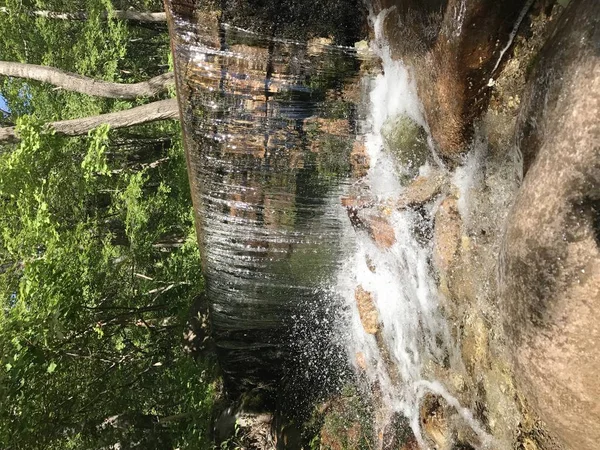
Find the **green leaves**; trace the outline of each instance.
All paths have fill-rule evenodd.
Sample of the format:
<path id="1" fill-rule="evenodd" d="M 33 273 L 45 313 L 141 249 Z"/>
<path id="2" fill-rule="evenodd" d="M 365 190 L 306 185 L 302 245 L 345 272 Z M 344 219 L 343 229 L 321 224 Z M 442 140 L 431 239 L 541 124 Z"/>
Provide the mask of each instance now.
<path id="1" fill-rule="evenodd" d="M 104 100 L 66 92 L 39 83 L 5 79 L 0 82 L 22 140 L 0 154 L 0 373 L 0 448 L 23 449 L 107 448 L 118 443 L 125 448 L 134 444 L 146 448 L 211 448 L 207 433 L 217 385 L 214 362 L 208 357 L 194 359 L 183 350 L 181 340 L 191 305 L 203 291 L 180 128 L 174 123 L 154 123 L 123 130 L 101 126 L 82 138 L 58 137 L 45 129 L 43 123 L 128 108 L 132 102 Z M 168 36 L 165 29 L 149 29 L 103 17 L 113 6 L 108 0 L 93 0 L 84 4 L 70 0 L 26 2 L 7 0 L 0 47 L 3 58 L 33 63 L 44 63 L 105 80 L 135 82 L 164 71 L 160 64 L 167 64 Z M 62 21 L 29 15 L 32 8 L 68 12 L 85 7 L 89 21 Z"/>
<path id="2" fill-rule="evenodd" d="M 52 361 L 48 366 L 46 370 L 48 374 L 52 374 L 55 370 L 57 366 L 57 364 L 56 363 Z"/>
<path id="3" fill-rule="evenodd" d="M 107 148 L 109 128 L 108 124 L 104 124 L 89 133 L 90 140 L 88 150 L 81 164 L 84 178 L 88 181 L 95 176 L 102 175 L 110 175 L 105 154 Z"/>
<path id="4" fill-rule="evenodd" d="M 160 443 L 169 448 L 208 448 L 207 433 L 215 388 L 214 362 L 207 360 L 194 360 L 183 352 L 180 340 L 191 303 L 201 292 L 200 258 L 196 244 L 181 143 L 177 141 L 152 158 L 168 158 L 163 164 L 154 166 L 129 165 L 126 158 L 115 158 L 114 132 L 104 127 L 81 139 L 65 139 L 43 134 L 38 121 L 26 117 L 19 126 L 27 136 L 16 152 L 0 156 L 0 196 L 6 207 L 0 211 L 0 249 L 3 261 L 15 261 L 11 269 L 0 274 L 0 394 L 11 407 L 0 411 L 0 448 L 98 448 L 120 442 Z M 160 417 L 177 417 L 149 431 L 144 422 L 148 417 L 157 423 Z M 107 417 L 118 416 L 124 425 L 101 428 Z M 149 127 L 139 130 L 146 137 L 157 131 Z"/>

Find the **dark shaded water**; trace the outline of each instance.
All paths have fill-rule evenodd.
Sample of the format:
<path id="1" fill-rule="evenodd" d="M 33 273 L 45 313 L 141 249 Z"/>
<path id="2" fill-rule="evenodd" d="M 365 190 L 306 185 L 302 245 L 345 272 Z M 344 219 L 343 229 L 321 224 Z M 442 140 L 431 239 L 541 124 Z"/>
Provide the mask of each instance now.
<path id="1" fill-rule="evenodd" d="M 219 360 L 231 390 L 261 389 L 271 393 L 281 389 L 281 380 L 294 379 L 335 378 L 345 359 L 342 349 L 328 343 L 336 312 L 328 291 L 343 253 L 340 236 L 342 228 L 339 197 L 352 180 L 351 154 L 362 117 L 357 106 L 363 89 L 358 75 L 359 61 L 353 48 L 338 46 L 328 39 L 294 40 L 271 28 L 269 37 L 224 22 L 223 17 L 240 15 L 235 5 L 225 12 L 207 7 L 174 6 L 171 31 L 186 150 L 213 329 Z"/>

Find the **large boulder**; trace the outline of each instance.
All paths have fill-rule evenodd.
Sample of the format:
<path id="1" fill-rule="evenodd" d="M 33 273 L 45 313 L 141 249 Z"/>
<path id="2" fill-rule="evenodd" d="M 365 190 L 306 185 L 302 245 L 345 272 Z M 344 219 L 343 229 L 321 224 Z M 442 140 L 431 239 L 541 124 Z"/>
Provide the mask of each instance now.
<path id="1" fill-rule="evenodd" d="M 572 0 L 558 22 L 554 34 L 544 47 L 524 99 L 518 127 L 516 143 L 523 155 L 525 177 L 509 218 L 500 265 L 500 293 L 506 333 L 514 351 L 517 381 L 540 416 L 567 448 L 574 450 L 597 450 L 600 440 L 600 285 L 600 4 L 597 0 Z"/>

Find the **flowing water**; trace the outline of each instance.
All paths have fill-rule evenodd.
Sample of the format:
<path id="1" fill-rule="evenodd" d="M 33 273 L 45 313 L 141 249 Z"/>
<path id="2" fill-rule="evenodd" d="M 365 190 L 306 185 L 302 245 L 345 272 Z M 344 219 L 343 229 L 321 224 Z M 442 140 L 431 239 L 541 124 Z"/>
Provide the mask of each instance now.
<path id="1" fill-rule="evenodd" d="M 464 371 L 462 362 L 450 335 L 448 325 L 440 309 L 439 294 L 430 263 L 432 247 L 429 241 L 423 243 L 418 234 L 430 225 L 439 203 L 429 204 L 425 222 L 421 213 L 411 210 L 397 210 L 387 207 L 402 195 L 404 189 L 400 182 L 390 155 L 385 152 L 382 133 L 386 121 L 403 114 L 426 127 L 413 79 L 408 68 L 399 61 L 393 60 L 382 31 L 386 10 L 372 19 L 376 37 L 371 46 L 382 62 L 384 72 L 373 79 L 369 99 L 369 114 L 366 126 L 365 144 L 370 161 L 370 168 L 365 179 L 370 195 L 376 198 L 394 231 L 395 243 L 389 248 L 380 248 L 367 233 L 359 233 L 354 244 L 355 252 L 346 262 L 339 274 L 337 289 L 345 298 L 350 312 L 348 350 L 358 372 L 365 372 L 370 384 L 379 387 L 382 407 L 378 417 L 380 430 L 398 411 L 406 418 L 420 445 L 426 447 L 421 435 L 419 406 L 425 394 L 430 393 L 441 396 L 455 409 L 472 428 L 485 446 L 490 443 L 490 438 L 476 421 L 469 410 L 462 407 L 438 381 L 424 377 L 424 369 L 429 361 L 458 372 Z M 356 303 L 356 285 L 372 294 L 382 329 L 374 335 L 365 332 Z M 425 175 L 433 169 L 427 164 L 420 168 L 420 173 Z"/>
<path id="2" fill-rule="evenodd" d="M 208 297 L 210 301 L 213 334 L 222 368 L 234 390 L 256 389 L 273 392 L 283 389 L 280 382 L 293 383 L 289 378 L 325 378 L 332 361 L 343 353 L 328 344 L 334 305 L 327 302 L 325 292 L 334 279 L 344 249 L 339 238 L 345 219 L 339 212 L 339 198 L 350 180 L 351 170 L 350 159 L 358 116 L 356 105 L 343 89 L 349 85 L 361 86 L 357 71 L 359 61 L 353 48 L 334 46 L 323 40 L 307 42 L 268 37 L 221 22 L 208 10 L 197 24 L 175 17 L 173 44 L 178 76 L 178 85 L 194 203 Z"/>
<path id="3" fill-rule="evenodd" d="M 359 57 L 355 48 L 335 46 L 326 40 L 300 41 L 251 32 L 224 22 L 209 11 L 200 13 L 197 21 L 175 14 L 172 24 L 175 61 L 189 171 L 215 341 L 221 365 L 231 390 L 285 391 L 289 383 L 312 387 L 337 384 L 349 360 L 380 400 L 376 427 L 382 428 L 398 412 L 406 418 L 420 445 L 426 447 L 420 431 L 419 405 L 427 392 L 443 397 L 475 431 L 483 448 L 490 442 L 487 434 L 440 382 L 425 375 L 425 368 L 430 361 L 457 372 L 464 370 L 439 305 L 439 296 L 430 263 L 432 244 L 419 236 L 428 229 L 439 203 L 433 202 L 420 212 L 386 207 L 404 192 L 396 166 L 384 149 L 382 131 L 387 120 L 402 114 L 426 128 L 410 69 L 392 59 L 381 30 L 385 12 L 372 19 L 376 37 L 370 51 L 381 60 L 383 71 L 358 70 L 370 60 Z M 355 231 L 339 199 L 352 193 L 358 185 L 369 193 L 392 228 L 396 241 L 388 248 L 380 248 L 365 231 Z M 371 294 L 380 320 L 380 330 L 373 334 L 366 333 L 355 302 L 358 287 Z M 371 164 L 365 177 L 360 164 L 362 145 Z M 418 170 L 425 175 L 437 164 L 434 157 Z"/>

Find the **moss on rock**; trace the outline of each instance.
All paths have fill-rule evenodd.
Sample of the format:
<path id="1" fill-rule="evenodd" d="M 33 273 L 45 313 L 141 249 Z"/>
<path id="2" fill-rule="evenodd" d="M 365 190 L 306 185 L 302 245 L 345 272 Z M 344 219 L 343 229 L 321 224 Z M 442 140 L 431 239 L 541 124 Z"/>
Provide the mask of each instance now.
<path id="1" fill-rule="evenodd" d="M 382 133 L 385 151 L 389 153 L 393 158 L 397 166 L 398 172 L 401 173 L 401 181 L 407 182 L 414 178 L 418 173 L 420 167 L 427 162 L 430 151 L 427 141 L 427 133 L 424 128 L 409 117 L 405 115 L 398 115 L 398 116 L 388 119 L 383 126 Z"/>

